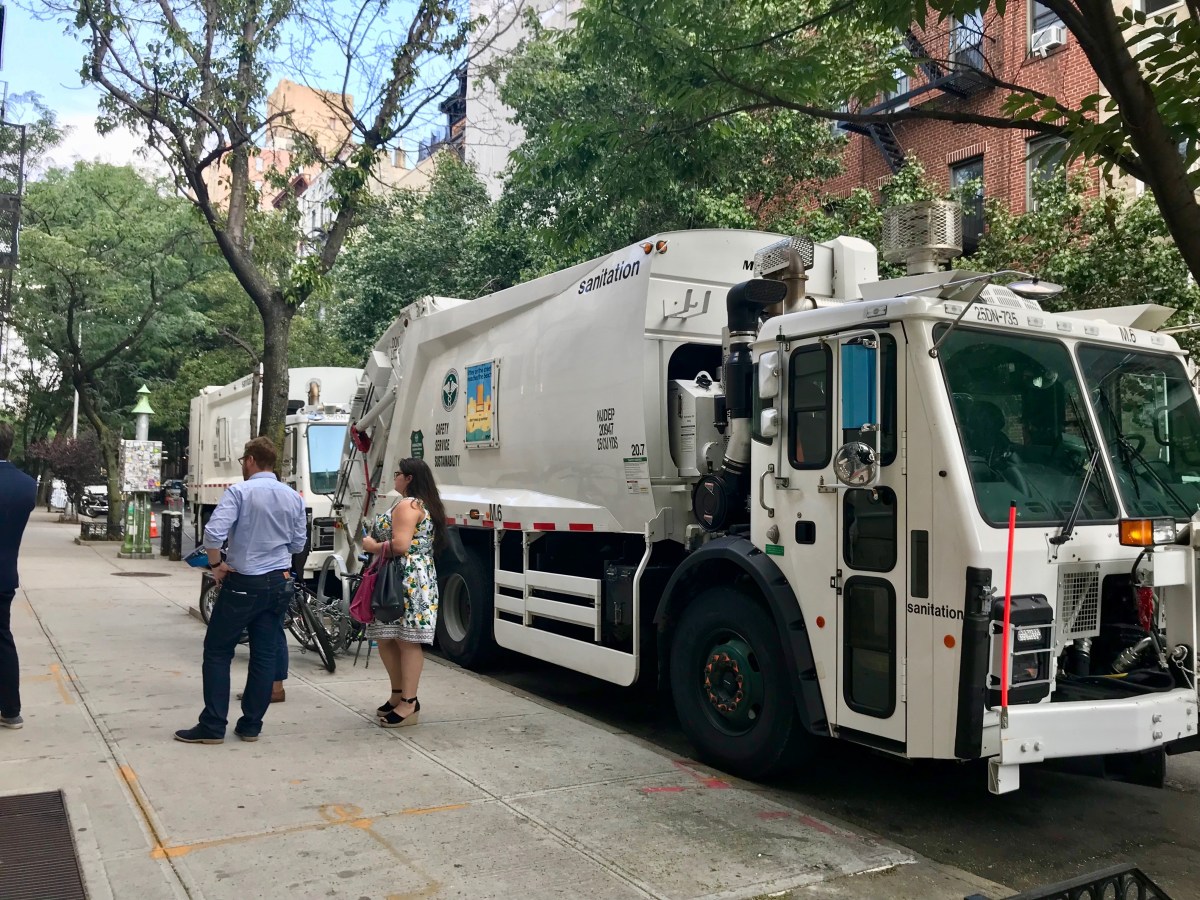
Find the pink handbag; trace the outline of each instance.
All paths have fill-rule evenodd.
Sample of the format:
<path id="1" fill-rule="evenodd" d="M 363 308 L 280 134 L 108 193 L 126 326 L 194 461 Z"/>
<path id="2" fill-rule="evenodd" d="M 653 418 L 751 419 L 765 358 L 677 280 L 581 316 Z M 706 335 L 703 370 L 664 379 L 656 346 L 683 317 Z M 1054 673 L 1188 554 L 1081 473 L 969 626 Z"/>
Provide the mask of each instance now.
<path id="1" fill-rule="evenodd" d="M 350 607 L 350 615 L 356 621 L 362 624 L 371 624 L 374 620 L 372 609 L 372 598 L 380 568 L 379 561 L 375 560 L 364 572 L 352 600 Z"/>

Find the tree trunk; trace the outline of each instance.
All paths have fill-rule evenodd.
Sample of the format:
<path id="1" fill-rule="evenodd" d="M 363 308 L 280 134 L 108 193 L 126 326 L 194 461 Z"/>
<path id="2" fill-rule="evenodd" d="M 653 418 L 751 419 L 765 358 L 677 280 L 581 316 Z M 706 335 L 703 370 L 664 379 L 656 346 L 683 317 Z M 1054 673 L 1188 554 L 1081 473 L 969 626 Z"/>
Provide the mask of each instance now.
<path id="1" fill-rule="evenodd" d="M 289 386 L 288 351 L 291 323 L 296 310 L 281 297 L 273 297 L 269 302 L 260 306 L 264 325 L 264 341 L 262 391 L 262 408 L 258 434 L 268 436 L 278 448 L 282 448 L 284 435 L 284 419 L 287 413 Z"/>
<path id="2" fill-rule="evenodd" d="M 92 385 L 83 378 L 76 382 L 80 400 L 80 409 L 95 431 L 106 471 L 109 496 L 108 521 L 108 530 L 110 535 L 114 534 L 120 524 L 125 511 L 121 501 L 119 471 L 118 438 L 100 416 L 93 401 Z"/>

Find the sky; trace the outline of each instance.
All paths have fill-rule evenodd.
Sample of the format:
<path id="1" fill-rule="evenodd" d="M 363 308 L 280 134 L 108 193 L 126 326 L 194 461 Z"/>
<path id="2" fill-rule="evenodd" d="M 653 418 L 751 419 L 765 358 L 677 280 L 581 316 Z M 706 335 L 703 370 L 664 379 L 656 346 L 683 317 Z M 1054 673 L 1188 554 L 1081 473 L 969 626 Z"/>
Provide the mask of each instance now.
<path id="1" fill-rule="evenodd" d="M 99 91 L 93 87 L 81 85 L 79 74 L 84 52 L 82 45 L 74 36 L 65 36 L 61 24 L 35 20 L 29 12 L 10 3 L 6 4 L 6 21 L 0 78 L 6 81 L 8 95 L 35 91 L 58 116 L 60 124 L 69 126 L 69 134 L 52 155 L 53 164 L 68 165 L 78 159 L 99 160 L 116 164 L 133 163 L 141 168 L 149 163 L 134 155 L 143 144 L 135 136 L 124 130 L 104 137 L 98 135 L 94 127 Z"/>
<path id="2" fill-rule="evenodd" d="M 46 105 L 57 113 L 60 124 L 70 127 L 64 143 L 53 152 L 51 162 L 56 165 L 69 165 L 77 159 L 102 161 L 117 164 L 131 163 L 140 168 L 161 169 L 161 161 L 155 156 L 137 156 L 143 142 L 124 129 L 102 137 L 94 129 L 100 90 L 81 84 L 79 73 L 84 56 L 84 49 L 77 32 L 66 33 L 60 23 L 39 20 L 17 5 L 28 0 L 0 0 L 6 7 L 6 21 L 0 79 L 6 82 L 9 96 L 35 90 Z M 435 103 L 418 126 L 405 136 L 404 143 L 411 151 L 434 125 L 438 116 Z M 330 71 L 337 71 L 338 57 L 333 44 L 318 53 L 317 61 L 326 63 Z M 401 13 L 409 5 L 403 2 L 400 6 Z M 440 61 L 433 69 L 449 64 Z"/>

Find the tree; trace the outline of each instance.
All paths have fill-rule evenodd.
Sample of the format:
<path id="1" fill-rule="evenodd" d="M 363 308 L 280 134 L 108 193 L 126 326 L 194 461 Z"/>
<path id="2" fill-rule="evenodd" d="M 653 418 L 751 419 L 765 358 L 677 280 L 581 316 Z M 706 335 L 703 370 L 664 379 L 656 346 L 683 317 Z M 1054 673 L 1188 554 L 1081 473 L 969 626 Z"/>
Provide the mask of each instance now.
<path id="1" fill-rule="evenodd" d="M 71 18 L 90 45 L 82 75 L 103 89 L 101 126 L 108 129 L 122 123 L 147 134 L 148 144 L 168 162 L 178 184 L 198 209 L 234 274 L 261 315 L 264 335 L 263 431 L 281 439 L 287 399 L 288 344 L 293 316 L 333 266 L 366 195 L 366 183 L 379 151 L 391 145 L 457 77 L 444 60 L 460 54 L 470 31 L 465 0 L 420 0 L 409 18 L 393 6 L 361 0 L 348 6 L 315 0 L 236 0 L 198 5 L 167 0 L 41 0 L 50 12 Z M 313 254 L 283 268 L 268 265 L 256 252 L 251 222 L 256 202 L 249 172 L 255 149 L 271 131 L 286 134 L 301 161 L 313 158 L 332 170 L 335 218 Z M 288 110 L 269 117 L 265 108 L 266 78 L 282 57 L 316 79 L 320 53 L 327 60 L 334 52 L 343 63 L 334 78 L 341 90 L 327 95 L 331 117 L 346 124 L 347 135 L 339 147 L 325 147 L 291 120 Z M 214 200 L 210 184 L 227 165 L 229 198 L 225 207 Z M 344 93 L 352 83 L 365 88 L 356 106 Z"/>
<path id="2" fill-rule="evenodd" d="M 540 232 L 559 267 L 600 255 L 661 230 L 713 227 L 768 227 L 792 211 L 801 186 L 837 175 L 843 143 L 823 122 L 786 110 L 716 110 L 698 119 L 675 101 L 689 88 L 684 71 L 664 80 L 655 51 L 644 47 L 635 35 L 599 28 L 599 6 L 586 7 L 577 29 L 558 31 L 541 28 L 531 16 L 528 26 L 532 36 L 517 54 L 499 60 L 488 73 L 500 86 L 500 95 L 525 133 L 523 143 L 514 150 L 506 189 L 508 206 L 524 215 L 527 227 Z"/>
<path id="3" fill-rule="evenodd" d="M 101 454 L 95 439 L 91 435 L 78 440 L 61 434 L 52 439 L 36 442 L 29 447 L 27 453 L 30 458 L 41 461 L 57 477 L 63 480 L 69 498 L 76 509 L 80 506 L 84 487 L 96 484 L 104 478 L 101 466 Z M 119 504 L 110 503 L 110 508 Z"/>
<path id="4" fill-rule="evenodd" d="M 118 494 L 118 439 L 138 377 L 175 356 L 174 348 L 187 344 L 203 324 L 194 310 L 192 291 L 217 262 L 203 245 L 201 227 L 189 203 L 163 195 L 162 185 L 147 182 L 131 168 L 78 162 L 71 171 L 53 170 L 43 180 L 30 186 L 14 314 L 15 327 L 32 355 L 58 368 L 78 393 L 81 414 L 94 429 L 106 467 L 111 497 Z M 110 524 L 120 520 L 116 503 L 110 505 Z"/>
<path id="5" fill-rule="evenodd" d="M 401 190 L 364 210 L 363 226 L 356 232 L 338 266 L 336 281 L 341 298 L 335 313 L 339 335 L 349 351 L 362 358 L 403 307 L 424 296 L 437 295 L 471 299 L 516 284 L 528 271 L 531 236 L 515 223 L 502 223 L 499 218 L 504 207 L 490 202 L 486 188 L 469 165 L 460 162 L 450 153 L 439 154 L 433 176 L 426 190 Z"/>
<path id="6" fill-rule="evenodd" d="M 1145 195 L 1132 199 L 1121 192 L 1109 192 L 1101 197 L 1088 197 L 1084 181 L 1060 176 L 1035 186 L 1036 211 L 1017 216 L 995 199 L 987 203 L 988 229 L 977 252 L 969 258 L 969 267 L 982 272 L 1009 268 L 1031 272 L 1064 286 L 1064 293 L 1041 302 L 1053 311 L 1126 305 L 1136 302 L 1156 303 L 1180 310 L 1189 319 L 1200 309 L 1200 289 L 1191 281 L 1181 255 L 1168 234 L 1152 198 Z"/>
<path id="7" fill-rule="evenodd" d="M 1019 82 L 1024 73 L 1019 61 L 1000 71 L 950 53 L 952 22 L 969 17 L 985 20 L 1006 13 L 1006 0 L 863 0 L 789 0 L 772 4 L 727 4 L 718 0 L 586 0 L 576 20 L 593 60 L 607 53 L 632 52 L 674 92 L 669 98 L 673 116 L 700 125 L 736 111 L 786 109 L 823 118 L 863 124 L 933 119 L 1060 136 L 1068 141 L 1069 156 L 1083 156 L 1142 180 L 1153 195 L 1168 230 L 1193 276 L 1200 276 L 1200 166 L 1200 104 L 1194 103 L 1194 74 L 1200 61 L 1200 0 L 1185 0 L 1189 17 L 1149 16 L 1128 7 L 1121 11 L 1109 0 L 1042 0 L 1062 21 L 1096 72 L 1107 95 L 1094 94 L 1072 104 Z M 864 111 L 885 91 L 897 88 L 896 71 L 917 75 L 932 67 L 972 68 L 972 76 L 1009 95 L 1001 114 L 983 115 L 968 105 L 914 102 L 879 114 Z"/>

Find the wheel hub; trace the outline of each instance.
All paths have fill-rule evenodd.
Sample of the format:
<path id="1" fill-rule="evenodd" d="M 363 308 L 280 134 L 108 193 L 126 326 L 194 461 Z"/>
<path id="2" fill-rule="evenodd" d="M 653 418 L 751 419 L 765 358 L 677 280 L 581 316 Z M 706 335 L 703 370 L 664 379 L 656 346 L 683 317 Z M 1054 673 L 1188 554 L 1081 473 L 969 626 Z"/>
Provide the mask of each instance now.
<path id="1" fill-rule="evenodd" d="M 732 638 L 713 647 L 705 662 L 703 686 L 708 701 L 713 710 L 732 728 L 744 730 L 750 728 L 758 717 L 763 693 L 761 676 L 751 664 L 752 650 L 743 640 Z"/>

